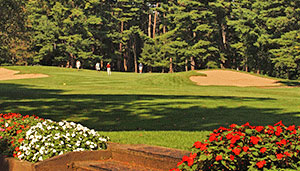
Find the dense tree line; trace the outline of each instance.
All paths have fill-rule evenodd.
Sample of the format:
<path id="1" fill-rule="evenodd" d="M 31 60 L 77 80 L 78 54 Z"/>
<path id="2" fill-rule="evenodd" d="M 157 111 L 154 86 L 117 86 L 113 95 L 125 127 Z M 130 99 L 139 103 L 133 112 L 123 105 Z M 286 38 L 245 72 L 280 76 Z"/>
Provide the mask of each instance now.
<path id="1" fill-rule="evenodd" d="M 137 64 L 142 62 L 148 72 L 170 72 L 183 71 L 206 68 L 231 68 L 285 78 L 296 79 L 300 78 L 300 0 L 171 0 L 167 1 L 135 0 L 35 0 L 0 0 L 0 65 L 31 65 L 37 64 L 70 67 L 74 66 L 74 61 L 80 60 L 85 68 L 92 68 L 96 62 L 101 62 L 102 69 L 107 62 L 111 62 L 113 70 L 124 71 L 137 71 Z"/>

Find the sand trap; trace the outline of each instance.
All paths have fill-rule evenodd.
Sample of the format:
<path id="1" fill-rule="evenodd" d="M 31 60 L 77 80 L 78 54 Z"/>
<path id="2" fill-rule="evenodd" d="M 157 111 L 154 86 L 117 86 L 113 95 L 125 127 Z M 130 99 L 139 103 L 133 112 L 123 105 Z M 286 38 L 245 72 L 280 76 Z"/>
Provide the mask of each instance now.
<path id="1" fill-rule="evenodd" d="M 247 86 L 262 87 L 266 87 L 283 86 L 276 80 L 271 79 L 267 78 L 264 78 L 244 73 L 232 71 L 224 70 L 209 70 L 205 71 L 199 71 L 199 73 L 203 73 L 207 75 L 206 77 L 204 76 L 194 76 L 190 77 L 191 80 L 197 83 L 197 85 L 211 85 L 228 86 L 249 87 Z"/>
<path id="2" fill-rule="evenodd" d="M 7 80 L 20 79 L 37 78 L 48 77 L 48 75 L 42 74 L 22 74 L 14 75 L 16 74 L 20 72 L 21 71 L 15 71 L 3 68 L 0 68 L 0 80 Z"/>

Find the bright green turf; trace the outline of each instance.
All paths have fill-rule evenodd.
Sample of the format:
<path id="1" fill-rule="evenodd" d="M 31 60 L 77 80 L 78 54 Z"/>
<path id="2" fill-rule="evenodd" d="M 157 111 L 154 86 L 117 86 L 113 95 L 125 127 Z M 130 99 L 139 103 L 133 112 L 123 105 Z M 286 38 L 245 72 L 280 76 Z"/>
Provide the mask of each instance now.
<path id="1" fill-rule="evenodd" d="M 95 71 L 68 69 L 56 67 L 7 67 L 5 68 L 19 70 L 23 73 L 44 73 L 51 76 L 46 78 L 0 81 L 0 112 L 4 113 L 11 112 L 18 112 L 22 114 L 35 114 L 41 117 L 57 120 L 70 120 L 79 122 L 88 127 L 93 128 L 111 137 L 112 141 L 124 143 L 140 143 L 185 149 L 189 149 L 195 140 L 203 140 L 208 130 L 212 130 L 221 126 L 227 126 L 233 123 L 242 124 L 249 122 L 254 125 L 264 125 L 273 124 L 281 120 L 286 124 L 293 124 L 300 125 L 300 88 L 275 88 L 271 89 L 216 86 L 198 86 L 189 81 L 188 76 L 197 74 L 194 72 L 187 72 L 172 74 L 147 73 L 143 74 L 113 72 L 110 78 L 104 70 L 99 73 Z M 300 85 L 296 82 L 285 81 L 288 85 Z"/>

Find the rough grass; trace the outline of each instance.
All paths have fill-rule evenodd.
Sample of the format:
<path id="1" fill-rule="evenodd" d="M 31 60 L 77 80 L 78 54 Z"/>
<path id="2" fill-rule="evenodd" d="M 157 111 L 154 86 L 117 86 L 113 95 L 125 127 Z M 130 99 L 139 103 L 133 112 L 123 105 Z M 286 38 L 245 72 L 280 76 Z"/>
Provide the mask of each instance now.
<path id="1" fill-rule="evenodd" d="M 88 70 L 80 70 L 55 67 L 16 67 L 5 68 L 18 70 L 22 73 L 40 73 L 47 74 L 51 77 L 43 78 L 0 81 L 0 112 L 4 113 L 11 112 L 18 112 L 22 114 L 35 114 L 41 117 L 57 120 L 72 120 L 99 131 L 111 137 L 112 141 L 123 143 L 139 143 L 163 146 L 182 149 L 189 149 L 195 141 L 204 139 L 208 132 L 220 126 L 227 126 L 233 123 L 242 124 L 249 122 L 254 125 L 264 125 L 273 124 L 281 120 L 287 125 L 292 124 L 300 125 L 300 87 L 286 88 L 266 89 L 246 87 L 212 86 L 198 86 L 189 80 L 189 76 L 199 74 L 195 72 L 186 72 L 170 74 L 152 73 L 137 74 L 131 73 L 112 72 L 111 77 L 104 71 L 99 72 Z M 281 80 L 286 84 L 296 85 L 298 84 L 287 80 Z"/>

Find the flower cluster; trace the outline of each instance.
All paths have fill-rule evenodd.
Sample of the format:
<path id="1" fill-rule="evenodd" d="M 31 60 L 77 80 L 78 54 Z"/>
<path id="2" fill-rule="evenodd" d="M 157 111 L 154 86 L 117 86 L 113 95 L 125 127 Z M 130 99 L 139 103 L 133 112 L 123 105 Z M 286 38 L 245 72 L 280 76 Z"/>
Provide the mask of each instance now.
<path id="1" fill-rule="evenodd" d="M 56 122 L 46 119 L 46 120 L 33 116 L 26 115 L 25 117 L 20 114 L 10 113 L 8 114 L 0 114 L 0 154 L 8 156 L 12 156 L 19 159 L 34 162 L 45 160 L 45 159 L 71 151 L 98 150 L 107 148 L 106 142 L 110 139 L 104 136 L 100 136 L 96 131 L 75 123 L 66 121 Z"/>
<path id="2" fill-rule="evenodd" d="M 44 122 L 42 121 L 44 120 L 36 116 L 28 116 L 30 115 L 22 116 L 21 114 L 13 113 L 10 113 L 6 114 L 0 114 L 0 143 L 1 149 L 0 147 L 0 152 L 2 155 L 9 156 L 13 155 L 15 158 L 17 155 L 18 151 L 15 150 L 20 144 L 24 139 L 23 138 L 26 132 L 30 127 L 32 125 L 34 125 L 40 122 Z"/>
<path id="3" fill-rule="evenodd" d="M 63 121 L 59 122 L 55 122 L 50 120 L 45 120 L 45 121 L 36 125 L 31 127 L 26 133 L 25 139 L 21 144 L 18 150 L 22 153 L 18 157 L 19 159 L 34 162 L 41 161 L 54 156 L 64 154 L 62 153 L 73 151 L 96 150 L 102 149 L 106 149 L 106 142 L 109 140 L 108 137 L 101 136 L 95 131 L 76 123 L 72 122 Z"/>
<path id="4" fill-rule="evenodd" d="M 177 164 L 178 168 L 171 169 L 170 171 L 202 170 L 259 170 L 270 169 L 274 170 L 287 169 L 296 169 L 300 167 L 300 155 L 298 154 L 300 149 L 300 128 L 294 125 L 286 127 L 281 121 L 274 125 L 262 126 L 252 126 L 248 123 L 240 126 L 233 124 L 228 128 L 222 127 L 213 131 L 204 142 L 195 142 L 193 146 L 193 153 L 188 156 L 184 156 L 181 162 Z"/>

